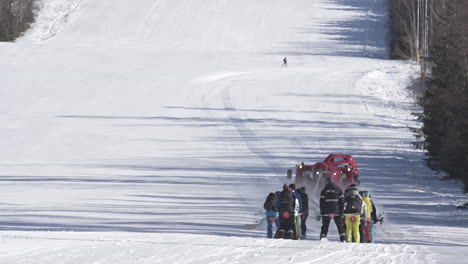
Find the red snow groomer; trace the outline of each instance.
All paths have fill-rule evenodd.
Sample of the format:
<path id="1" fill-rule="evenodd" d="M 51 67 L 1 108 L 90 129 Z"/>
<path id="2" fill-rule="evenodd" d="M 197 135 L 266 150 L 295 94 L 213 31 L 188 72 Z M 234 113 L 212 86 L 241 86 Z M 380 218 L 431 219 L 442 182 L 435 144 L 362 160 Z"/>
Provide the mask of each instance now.
<path id="1" fill-rule="evenodd" d="M 300 165 L 296 165 L 296 175 L 295 182 L 296 186 L 306 186 L 310 193 L 316 193 L 324 186 L 324 182 L 327 177 L 333 178 L 334 182 L 343 189 L 347 188 L 349 185 L 354 183 L 359 185 L 359 172 L 357 164 L 354 158 L 350 155 L 334 154 L 330 154 L 323 162 L 319 162 L 312 165 L 306 165 L 303 161 Z M 288 169 L 287 178 L 292 178 L 292 169 Z"/>

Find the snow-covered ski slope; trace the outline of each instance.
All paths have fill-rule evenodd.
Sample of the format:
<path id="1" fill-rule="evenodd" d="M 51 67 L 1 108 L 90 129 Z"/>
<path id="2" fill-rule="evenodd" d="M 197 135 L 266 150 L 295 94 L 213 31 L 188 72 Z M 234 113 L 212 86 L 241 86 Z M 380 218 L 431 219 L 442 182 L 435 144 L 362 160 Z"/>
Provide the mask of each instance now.
<path id="1" fill-rule="evenodd" d="M 408 85 L 414 66 L 386 59 L 386 0 L 92 0 L 42 0 L 36 26 L 15 43 L 0 43 L 0 143 L 0 263 L 408 263 L 465 263 L 468 256 L 468 217 L 466 211 L 456 210 L 454 205 L 465 200 L 457 183 L 439 181 L 439 176 L 424 167 L 423 154 L 410 146 L 411 134 L 407 126 L 417 126 L 410 113 L 415 109 Z M 380 212 L 385 212 L 385 224 L 377 227 L 377 244 L 339 244 L 335 226 L 330 225 L 329 242 L 318 242 L 320 225 L 310 216 L 308 238 L 302 241 L 267 240 L 262 205 L 266 195 L 287 183 L 286 169 L 302 161 L 313 163 L 321 160 L 331 153 L 349 153 L 356 157 L 362 173 L 362 188 L 370 190 Z M 288 69 L 280 67 L 285 56 L 289 59 Z"/>

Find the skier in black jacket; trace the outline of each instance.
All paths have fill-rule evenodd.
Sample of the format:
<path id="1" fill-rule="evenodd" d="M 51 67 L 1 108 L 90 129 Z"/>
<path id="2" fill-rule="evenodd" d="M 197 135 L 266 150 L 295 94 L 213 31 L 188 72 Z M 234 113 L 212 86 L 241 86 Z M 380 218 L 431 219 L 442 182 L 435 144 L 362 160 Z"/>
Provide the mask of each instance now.
<path id="1" fill-rule="evenodd" d="M 306 192 L 305 187 L 302 187 L 297 190 L 300 195 L 301 195 L 302 201 L 302 208 L 301 225 L 302 237 L 305 238 L 307 229 L 306 223 L 309 213 L 308 195 Z"/>
<path id="2" fill-rule="evenodd" d="M 328 233 L 329 225 L 332 218 L 333 218 L 337 227 L 339 233 L 340 239 L 343 243 L 346 239 L 346 234 L 343 227 L 343 222 L 342 218 L 344 211 L 344 198 L 343 191 L 336 185 L 334 183 L 331 177 L 327 177 L 325 181 L 325 186 L 320 195 L 320 214 L 322 217 L 322 224 L 320 238 L 326 238 Z"/>
<path id="3" fill-rule="evenodd" d="M 294 228 L 295 230 L 294 213 L 294 209 L 296 204 L 295 201 L 295 197 L 293 193 L 287 184 L 284 184 L 283 189 L 278 196 L 278 203 L 277 207 L 279 212 L 279 220 L 280 226 L 274 238 L 285 238 L 294 239 L 295 237 Z"/>

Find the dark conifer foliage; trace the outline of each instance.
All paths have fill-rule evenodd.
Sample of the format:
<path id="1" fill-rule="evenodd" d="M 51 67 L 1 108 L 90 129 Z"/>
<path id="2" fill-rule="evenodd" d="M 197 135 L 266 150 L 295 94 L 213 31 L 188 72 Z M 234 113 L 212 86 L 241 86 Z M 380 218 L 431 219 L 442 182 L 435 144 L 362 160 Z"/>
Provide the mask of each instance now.
<path id="1" fill-rule="evenodd" d="M 425 63 L 431 67 L 427 75 L 423 74 L 425 88 L 419 102 L 423 108 L 423 112 L 416 115 L 423 123 L 422 129 L 413 132 L 425 139 L 424 145 L 428 155 L 428 166 L 435 170 L 443 172 L 450 178 L 463 181 L 465 185 L 464 191 L 468 193 L 468 34 L 468 1 L 464 0 L 389 0 L 390 19 L 390 26 L 392 38 L 391 47 L 393 58 L 406 58 L 421 59 L 421 63 Z M 429 48 L 429 53 L 425 56 L 421 50 L 424 44 L 424 37 Z M 428 11 L 426 17 L 423 10 L 426 6 Z M 417 22 L 417 13 L 421 16 Z M 401 15 L 406 13 L 413 15 Z M 423 56 L 417 58 L 417 54 Z"/>
<path id="2" fill-rule="evenodd" d="M 35 0 L 0 0 L 0 41 L 13 41 L 22 34 L 28 28 L 34 20 Z"/>

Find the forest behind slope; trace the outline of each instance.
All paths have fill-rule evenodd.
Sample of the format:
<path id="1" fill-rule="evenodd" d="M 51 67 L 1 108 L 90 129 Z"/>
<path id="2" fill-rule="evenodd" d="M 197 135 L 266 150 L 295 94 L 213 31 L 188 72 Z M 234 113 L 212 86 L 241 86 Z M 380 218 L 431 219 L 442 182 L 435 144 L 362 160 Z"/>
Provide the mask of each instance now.
<path id="1" fill-rule="evenodd" d="M 19 37 L 23 32 L 29 28 L 31 24 L 34 20 L 34 11 L 38 5 L 35 0 L 0 0 L 0 41 L 12 41 Z"/>
<path id="2" fill-rule="evenodd" d="M 421 74 L 417 87 L 420 93 L 419 103 L 423 108 L 422 113 L 415 113 L 423 123 L 422 129 L 414 129 L 417 139 L 416 146 L 425 148 L 428 156 L 427 161 L 428 166 L 440 172 L 448 179 L 462 180 L 465 186 L 464 193 L 468 192 L 468 139 L 468 38 L 468 1 L 459 0 L 389 0 L 391 37 L 390 43 L 392 59 L 414 59 L 421 65 Z"/>

